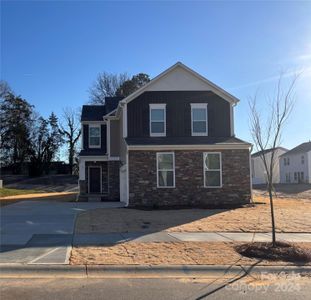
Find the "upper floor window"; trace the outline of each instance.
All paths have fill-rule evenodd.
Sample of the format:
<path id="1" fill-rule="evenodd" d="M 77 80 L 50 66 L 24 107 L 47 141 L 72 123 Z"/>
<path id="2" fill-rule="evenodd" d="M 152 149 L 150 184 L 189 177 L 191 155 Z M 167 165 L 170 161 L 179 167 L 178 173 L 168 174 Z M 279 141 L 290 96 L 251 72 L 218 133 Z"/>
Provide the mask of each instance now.
<path id="1" fill-rule="evenodd" d="M 204 187 L 221 187 L 222 185 L 222 176 L 221 157 L 221 153 L 217 152 L 206 152 L 208 153 L 203 153 L 204 175 Z"/>
<path id="2" fill-rule="evenodd" d="M 92 148 L 100 148 L 101 146 L 101 129 L 100 125 L 89 125 L 89 147 Z"/>
<path id="3" fill-rule="evenodd" d="M 301 159 L 301 164 L 304 164 L 304 156 L 302 154 Z"/>
<path id="4" fill-rule="evenodd" d="M 287 158 L 282 159 L 284 160 L 284 166 L 289 165 L 290 164 L 290 160 L 291 159 Z"/>
<path id="5" fill-rule="evenodd" d="M 191 106 L 191 120 L 192 136 L 207 136 L 208 134 L 208 113 L 207 104 L 205 103 L 192 103 Z"/>
<path id="6" fill-rule="evenodd" d="M 150 136 L 166 136 L 166 104 L 150 104 Z"/>
<path id="7" fill-rule="evenodd" d="M 157 187 L 160 188 L 174 188 L 175 186 L 175 163 L 174 152 L 160 152 L 162 153 L 157 153 Z"/>

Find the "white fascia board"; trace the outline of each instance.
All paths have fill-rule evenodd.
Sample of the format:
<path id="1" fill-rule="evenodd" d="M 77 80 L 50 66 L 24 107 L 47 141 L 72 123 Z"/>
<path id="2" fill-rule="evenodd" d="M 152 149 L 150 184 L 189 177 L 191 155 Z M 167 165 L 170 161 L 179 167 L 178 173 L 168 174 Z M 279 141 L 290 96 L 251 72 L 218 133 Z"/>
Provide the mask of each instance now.
<path id="1" fill-rule="evenodd" d="M 127 136 L 127 104 L 124 104 L 122 108 L 123 118 L 123 123 L 122 121 L 123 127 L 123 138 L 126 138 Z"/>
<path id="2" fill-rule="evenodd" d="M 127 146 L 128 150 L 181 150 L 211 150 L 216 149 L 214 150 L 239 149 L 248 149 L 248 151 L 251 147 L 251 144 L 237 144 L 239 143 L 233 144 L 228 144 L 222 143 L 224 144 L 203 145 L 131 145 Z"/>
<path id="3" fill-rule="evenodd" d="M 81 124 L 87 125 L 88 124 L 93 124 L 91 125 L 96 124 L 104 124 L 107 122 L 104 120 L 100 121 L 81 121 Z"/>
<path id="4" fill-rule="evenodd" d="M 117 108 L 115 109 L 109 113 L 103 116 L 104 121 L 105 120 L 109 118 L 110 119 L 112 117 L 116 117 L 111 115 L 117 111 Z"/>

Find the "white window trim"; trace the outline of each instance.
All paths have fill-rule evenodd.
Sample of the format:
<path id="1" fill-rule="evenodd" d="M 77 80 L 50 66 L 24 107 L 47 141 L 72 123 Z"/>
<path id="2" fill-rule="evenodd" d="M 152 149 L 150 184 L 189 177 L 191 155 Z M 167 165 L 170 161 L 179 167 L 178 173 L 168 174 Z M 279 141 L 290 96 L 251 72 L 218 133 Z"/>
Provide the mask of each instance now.
<path id="1" fill-rule="evenodd" d="M 100 170 L 100 194 L 102 194 L 102 167 L 100 166 L 88 166 L 88 194 L 92 194 L 90 192 L 90 168 L 99 168 Z"/>
<path id="2" fill-rule="evenodd" d="M 204 183 L 204 187 L 207 188 L 221 188 L 223 187 L 222 180 L 222 153 L 220 152 L 203 152 L 203 167 Z M 219 154 L 220 162 L 220 169 L 212 169 L 209 171 L 220 171 L 220 185 L 218 186 L 207 186 L 206 183 L 206 171 L 208 171 L 209 170 L 205 170 L 205 157 L 209 154 Z"/>
<path id="3" fill-rule="evenodd" d="M 157 180 L 157 188 L 175 188 L 176 184 L 175 183 L 175 152 L 157 152 L 156 155 L 156 162 Z M 164 171 L 173 171 L 173 186 L 160 186 L 159 183 L 159 171 L 162 171 L 158 169 L 158 163 L 159 155 L 163 155 L 161 154 L 172 154 L 173 156 L 173 169 L 165 169 Z"/>
<path id="4" fill-rule="evenodd" d="M 88 135 L 88 144 L 89 148 L 101 148 L 101 125 L 99 124 L 89 124 L 88 133 L 89 137 Z M 90 129 L 92 128 L 99 128 L 99 145 L 91 145 L 90 142 L 91 135 L 90 134 Z"/>
<path id="5" fill-rule="evenodd" d="M 153 137 L 165 137 L 166 135 L 166 104 L 149 104 L 149 126 L 150 136 Z M 151 123 L 152 123 L 151 117 L 151 113 L 152 109 L 163 109 L 164 111 L 164 131 L 163 133 L 152 133 L 151 128 Z M 163 121 L 153 121 L 153 122 L 157 122 L 162 123 Z"/>
<path id="6" fill-rule="evenodd" d="M 192 136 L 208 136 L 208 104 L 206 103 L 191 103 L 191 132 Z M 201 120 L 202 121 L 206 121 L 206 132 L 193 132 L 193 121 L 194 123 L 193 116 L 193 109 L 205 109 L 206 111 L 206 120 Z M 195 121 L 199 121 L 200 120 L 195 120 Z"/>

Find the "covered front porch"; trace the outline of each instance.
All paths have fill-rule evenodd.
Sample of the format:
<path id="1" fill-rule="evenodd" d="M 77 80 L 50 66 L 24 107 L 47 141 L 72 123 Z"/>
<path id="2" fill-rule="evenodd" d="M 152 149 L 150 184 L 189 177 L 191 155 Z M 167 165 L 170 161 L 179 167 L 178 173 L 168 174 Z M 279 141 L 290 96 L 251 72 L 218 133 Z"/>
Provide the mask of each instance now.
<path id="1" fill-rule="evenodd" d="M 106 158 L 98 158 L 86 157 L 84 158 L 80 157 L 79 170 L 79 201 L 86 201 L 95 202 L 106 201 L 120 202 L 120 177 L 119 172 L 120 168 L 120 164 L 119 160 L 109 160 Z"/>

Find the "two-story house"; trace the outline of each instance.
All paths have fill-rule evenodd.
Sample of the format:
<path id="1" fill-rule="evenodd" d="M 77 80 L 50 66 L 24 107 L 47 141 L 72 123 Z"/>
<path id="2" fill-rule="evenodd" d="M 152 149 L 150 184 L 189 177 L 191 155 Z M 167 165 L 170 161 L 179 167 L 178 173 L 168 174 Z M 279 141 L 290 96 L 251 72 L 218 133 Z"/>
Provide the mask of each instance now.
<path id="1" fill-rule="evenodd" d="M 279 160 L 280 169 L 280 173 L 281 183 L 311 183 L 311 142 L 306 142 L 301 144 L 280 156 Z"/>
<path id="2" fill-rule="evenodd" d="M 101 199 L 105 201 L 120 201 L 129 207 L 194 206 L 233 206 L 249 203 L 251 196 L 250 157 L 250 144 L 235 137 L 234 128 L 234 108 L 239 100 L 183 64 L 178 62 L 144 86 L 125 98 L 107 98 L 104 106 L 84 106 L 82 111 L 83 141 L 83 149 L 80 154 L 79 173 L 80 199 Z"/>
<path id="3" fill-rule="evenodd" d="M 267 174 L 265 170 L 264 163 L 262 158 L 263 154 L 269 166 L 270 165 L 272 156 L 273 148 L 272 149 L 268 149 L 262 152 L 262 151 L 257 152 L 251 155 L 251 161 L 252 179 L 252 183 L 253 185 L 260 184 L 266 184 L 267 182 Z M 273 183 L 280 183 L 280 175 L 279 160 L 279 156 L 289 151 L 285 148 L 281 147 L 278 147 L 274 149 L 273 176 Z"/>

